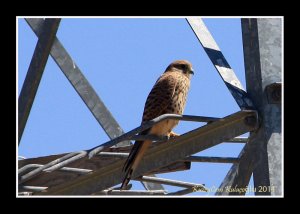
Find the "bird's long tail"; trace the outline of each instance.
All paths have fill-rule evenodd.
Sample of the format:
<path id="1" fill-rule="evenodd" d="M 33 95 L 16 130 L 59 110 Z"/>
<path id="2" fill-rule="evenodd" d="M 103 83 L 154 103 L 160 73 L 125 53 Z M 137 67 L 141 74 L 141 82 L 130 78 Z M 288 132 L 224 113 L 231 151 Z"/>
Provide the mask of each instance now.
<path id="1" fill-rule="evenodd" d="M 121 189 L 125 189 L 125 188 L 128 184 L 131 178 L 131 176 L 133 172 L 137 167 L 143 156 L 146 151 L 151 144 L 151 141 L 136 141 L 125 163 L 123 169 L 124 172 L 125 170 L 125 176 L 122 183 L 121 188 Z M 142 133 L 145 134 L 147 133 Z"/>

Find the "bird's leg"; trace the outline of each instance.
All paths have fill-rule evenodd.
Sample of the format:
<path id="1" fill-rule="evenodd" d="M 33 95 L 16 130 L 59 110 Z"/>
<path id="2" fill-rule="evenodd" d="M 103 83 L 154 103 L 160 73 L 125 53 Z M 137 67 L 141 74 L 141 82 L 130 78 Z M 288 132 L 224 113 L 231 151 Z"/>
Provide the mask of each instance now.
<path id="1" fill-rule="evenodd" d="M 172 131 L 168 134 L 169 139 L 171 137 L 176 137 L 180 136 L 180 135 Z"/>

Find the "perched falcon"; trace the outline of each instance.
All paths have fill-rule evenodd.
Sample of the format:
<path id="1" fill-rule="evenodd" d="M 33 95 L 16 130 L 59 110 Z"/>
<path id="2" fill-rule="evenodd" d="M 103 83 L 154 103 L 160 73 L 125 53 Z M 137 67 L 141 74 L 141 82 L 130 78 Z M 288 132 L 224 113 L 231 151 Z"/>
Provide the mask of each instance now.
<path id="1" fill-rule="evenodd" d="M 191 63 L 185 60 L 177 60 L 170 64 L 156 82 L 148 96 L 145 104 L 142 123 L 153 119 L 161 115 L 169 113 L 170 114 L 182 114 L 185 106 L 187 94 L 190 86 L 191 75 L 194 74 Z M 124 189 L 128 184 L 131 178 L 132 173 L 137 167 L 143 155 L 150 145 L 152 141 L 136 141 L 132 149 L 124 166 L 125 176 L 120 189 Z M 175 120 L 165 120 L 142 132 L 142 135 L 152 134 L 160 136 L 168 136 L 170 137 L 179 136 L 171 131 L 179 122 Z"/>

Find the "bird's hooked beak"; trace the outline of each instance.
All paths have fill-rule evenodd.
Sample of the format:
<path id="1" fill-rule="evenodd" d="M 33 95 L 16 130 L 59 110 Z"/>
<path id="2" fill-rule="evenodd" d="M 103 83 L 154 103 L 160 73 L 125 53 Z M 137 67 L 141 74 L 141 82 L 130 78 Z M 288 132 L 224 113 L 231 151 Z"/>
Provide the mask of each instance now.
<path id="1" fill-rule="evenodd" d="M 194 75 L 194 71 L 193 68 L 191 68 L 190 73 L 190 74 Z"/>

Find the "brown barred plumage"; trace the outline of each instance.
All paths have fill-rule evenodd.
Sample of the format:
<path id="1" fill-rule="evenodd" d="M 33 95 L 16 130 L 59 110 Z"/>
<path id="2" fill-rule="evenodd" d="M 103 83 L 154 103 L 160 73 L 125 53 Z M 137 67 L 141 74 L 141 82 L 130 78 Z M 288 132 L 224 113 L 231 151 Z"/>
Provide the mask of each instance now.
<path id="1" fill-rule="evenodd" d="M 185 60 L 177 60 L 170 64 L 165 71 L 156 82 L 148 96 L 145 104 L 142 122 L 151 120 L 161 115 L 169 113 L 172 114 L 183 114 L 184 109 L 185 107 L 187 94 L 190 86 L 190 79 L 193 72 L 191 63 Z M 121 188 L 122 190 L 129 183 L 132 174 L 140 162 L 142 157 L 150 145 L 152 141 L 136 141 L 124 165 L 125 175 Z M 171 131 L 179 122 L 175 120 L 165 120 L 155 125 L 150 129 L 140 134 L 154 134 L 160 136 L 175 136 L 177 135 Z"/>

